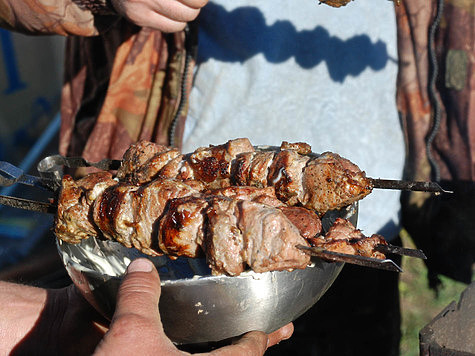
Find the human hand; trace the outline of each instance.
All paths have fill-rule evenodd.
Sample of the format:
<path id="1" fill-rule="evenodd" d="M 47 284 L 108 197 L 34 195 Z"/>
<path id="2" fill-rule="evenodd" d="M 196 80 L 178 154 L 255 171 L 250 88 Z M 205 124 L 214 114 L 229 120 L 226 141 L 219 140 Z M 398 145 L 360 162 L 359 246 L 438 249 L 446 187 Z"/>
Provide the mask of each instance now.
<path id="1" fill-rule="evenodd" d="M 87 302 L 73 285 L 69 287 L 60 289 L 45 289 L 0 281 L 0 355 L 27 355 L 34 354 L 57 355 L 90 355 L 106 332 L 108 322 Z"/>
<path id="2" fill-rule="evenodd" d="M 148 27 L 165 32 L 177 32 L 183 30 L 187 23 L 195 19 L 198 15 L 202 7 L 206 5 L 209 0 L 111 0 L 113 5 L 117 12 L 127 18 L 128 20 L 141 27 Z"/>
<path id="3" fill-rule="evenodd" d="M 161 291 L 159 275 L 151 262 L 146 259 L 137 259 L 130 264 L 118 293 L 116 308 L 109 330 L 96 349 L 96 355 L 106 355 L 135 354 L 146 355 L 150 354 L 165 355 L 183 355 L 188 354 L 177 349 L 164 332 L 158 309 L 158 304 Z M 267 348 L 281 341 L 290 337 L 293 331 L 293 326 L 291 323 L 268 335 L 262 332 L 256 331 L 248 333 L 231 345 L 212 351 L 209 355 L 217 356 L 248 355 L 263 355 Z"/>

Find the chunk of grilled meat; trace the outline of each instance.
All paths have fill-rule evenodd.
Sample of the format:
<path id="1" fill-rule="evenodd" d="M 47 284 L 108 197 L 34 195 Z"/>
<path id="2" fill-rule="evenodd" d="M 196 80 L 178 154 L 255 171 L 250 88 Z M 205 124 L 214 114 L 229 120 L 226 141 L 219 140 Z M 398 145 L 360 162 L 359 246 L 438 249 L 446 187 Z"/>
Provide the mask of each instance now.
<path id="1" fill-rule="evenodd" d="M 365 173 L 359 169 L 356 165 L 349 161 L 334 153 L 326 152 L 308 163 L 304 171 L 303 178 L 303 196 L 300 200 L 303 205 L 316 211 L 322 214 L 330 210 L 339 209 L 355 202 L 363 198 L 372 191 L 372 185 L 370 180 L 366 178 Z"/>
<path id="2" fill-rule="evenodd" d="M 91 236 L 117 241 L 127 247 L 134 247 L 144 253 L 154 256 L 166 253 L 170 256 L 198 257 L 204 253 L 214 274 L 238 275 L 248 266 L 256 272 L 300 268 L 305 268 L 309 261 L 309 256 L 294 247 L 300 244 L 309 245 L 282 210 L 275 206 L 261 203 L 259 201 L 278 202 L 271 188 L 261 189 L 245 187 L 228 190 L 221 190 L 215 194 L 211 191 L 207 194 L 203 194 L 184 182 L 167 179 L 157 179 L 142 186 L 124 182 L 118 183 L 103 173 L 93 173 L 77 183 L 67 176 L 64 180 L 58 203 L 60 213 L 56 219 L 55 232 L 58 238 L 73 244 Z M 245 188 L 253 194 L 244 195 Z M 238 199 L 245 196 L 247 200 Z"/>
<path id="3" fill-rule="evenodd" d="M 378 244 L 388 245 L 383 236 L 377 234 L 367 237 L 360 230 L 356 228 L 347 219 L 337 218 L 332 226 L 325 235 L 308 239 L 313 246 L 317 246 L 329 251 L 362 256 L 380 259 L 385 259 L 385 255 L 373 249 Z"/>
<path id="4" fill-rule="evenodd" d="M 202 183 L 205 190 L 234 186 L 249 186 L 261 188 L 273 186 L 278 199 L 288 205 L 301 205 L 322 214 L 329 210 L 338 209 L 365 197 L 372 191 L 372 183 L 359 168 L 348 160 L 336 154 L 327 152 L 317 157 L 305 155 L 310 151 L 310 146 L 303 143 L 290 144 L 284 141 L 279 150 L 255 150 L 247 139 L 229 140 L 226 144 L 199 149 L 188 155 L 179 154 L 176 150 L 159 146 L 154 150 L 149 147 L 149 143 L 143 141 L 131 146 L 124 156 L 122 167 L 118 170 L 118 176 L 121 180 L 135 184 L 142 184 L 157 178 L 172 178 L 185 181 L 189 180 Z M 141 154 L 145 157 L 138 159 Z"/>
<path id="5" fill-rule="evenodd" d="M 307 239 L 312 238 L 318 235 L 321 231 L 322 227 L 322 223 L 317 214 L 310 210 L 302 207 L 297 207 L 279 206 L 280 209 L 284 214 L 293 224 L 299 231 L 302 236 Z"/>
<path id="6" fill-rule="evenodd" d="M 213 195 L 222 196 L 234 199 L 247 200 L 258 202 L 272 206 L 277 207 L 282 207 L 287 206 L 279 200 L 276 195 L 274 187 L 269 187 L 261 188 L 246 186 L 230 186 L 230 187 L 207 190 L 203 192 L 206 194 Z"/>
<path id="7" fill-rule="evenodd" d="M 351 0 L 320 0 L 320 4 L 321 3 L 334 7 L 338 8 L 339 7 L 347 5 Z"/>
<path id="8" fill-rule="evenodd" d="M 236 139 L 228 141 L 226 144 L 204 148 L 200 148 L 188 155 L 181 154 L 178 150 L 160 145 L 156 145 L 155 149 L 150 147 L 150 142 L 144 141 L 140 141 L 130 147 L 124 155 L 122 165 L 116 174 L 119 179 L 128 181 L 134 184 L 142 184 L 157 178 L 174 178 L 184 180 L 199 180 L 206 184 L 208 188 L 217 188 L 230 185 L 229 183 L 231 162 L 235 159 L 238 154 L 255 150 L 247 139 Z"/>
<path id="9" fill-rule="evenodd" d="M 159 248 L 157 242 L 153 237 L 157 232 L 157 220 L 162 214 L 168 202 L 172 199 L 199 194 L 197 190 L 182 182 L 174 180 L 155 180 L 147 184 L 139 186 L 124 183 L 120 183 L 106 189 L 94 202 L 92 213 L 93 220 L 104 238 L 117 241 L 127 247 L 134 247 L 142 252 L 153 256 L 163 254 Z"/>
<path id="10" fill-rule="evenodd" d="M 65 175 L 62 181 L 62 189 L 58 205 L 57 213 L 55 219 L 55 232 L 57 236 L 61 236 L 64 241 L 71 243 L 77 243 L 92 236 L 96 236 L 100 233 L 90 216 L 91 208 L 97 197 L 101 195 L 103 191 L 109 187 L 117 184 L 110 173 L 106 172 L 99 172 L 87 176 L 77 181 L 75 181 L 70 175 Z"/>
<path id="11" fill-rule="evenodd" d="M 257 272 L 264 272 L 274 270 L 286 270 L 299 268 L 302 269 L 306 267 L 311 259 L 302 251 L 296 248 L 299 241 L 308 247 L 308 242 L 300 234 L 298 230 L 282 212 L 281 210 L 265 205 L 249 201 L 241 201 L 239 206 L 240 210 L 238 225 L 243 234 L 244 250 L 243 249 L 244 259 L 251 269 Z"/>
<path id="12" fill-rule="evenodd" d="M 158 241 L 158 246 L 159 250 L 171 256 L 181 256 L 195 258 L 203 255 L 202 247 L 205 240 L 205 225 L 206 211 L 209 207 L 208 201 L 200 196 L 188 196 L 182 198 L 172 199 L 166 207 L 163 216 L 156 222 L 159 224 L 158 233 L 152 232 L 148 237 Z"/>
<path id="13" fill-rule="evenodd" d="M 239 208 L 240 200 L 221 197 L 214 197 L 210 202 L 209 206 L 206 211 L 207 223 L 207 234 L 208 238 L 204 240 L 204 247 L 209 265 L 212 266 L 212 273 L 217 275 L 217 272 L 224 271 L 229 275 L 236 276 L 243 272 L 246 268 L 246 260 L 244 254 L 244 236 L 243 232 L 239 227 Z"/>

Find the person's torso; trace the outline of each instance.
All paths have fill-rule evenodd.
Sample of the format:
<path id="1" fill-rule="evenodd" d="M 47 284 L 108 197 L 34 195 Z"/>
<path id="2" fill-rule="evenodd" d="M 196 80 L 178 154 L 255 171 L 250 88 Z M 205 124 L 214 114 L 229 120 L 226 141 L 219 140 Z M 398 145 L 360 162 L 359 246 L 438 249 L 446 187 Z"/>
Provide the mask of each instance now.
<path id="1" fill-rule="evenodd" d="M 232 138 L 248 137 L 254 145 L 280 145 L 281 141 L 310 143 L 314 152 L 333 151 L 353 161 L 370 176 L 398 179 L 402 174 L 404 155 L 403 138 L 395 104 L 395 83 L 397 71 L 396 32 L 393 5 L 375 0 L 354 2 L 343 8 L 335 9 L 310 0 L 300 1 L 236 0 L 232 2 L 220 0 L 210 2 L 201 12 L 197 71 L 190 100 L 190 109 L 186 124 L 183 151 L 189 152 L 200 146 L 223 143 Z M 361 201 L 359 227 L 369 234 L 379 232 L 392 235 L 397 231 L 399 207 L 399 193 L 392 191 L 378 191 Z"/>

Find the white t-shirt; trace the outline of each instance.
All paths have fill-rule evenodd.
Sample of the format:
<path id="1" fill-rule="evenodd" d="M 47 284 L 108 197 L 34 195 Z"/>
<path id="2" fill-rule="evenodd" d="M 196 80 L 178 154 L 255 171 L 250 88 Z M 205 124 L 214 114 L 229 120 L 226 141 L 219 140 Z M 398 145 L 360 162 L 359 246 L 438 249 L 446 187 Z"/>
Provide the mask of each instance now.
<path id="1" fill-rule="evenodd" d="M 318 4 L 317 0 L 218 0 L 209 2 L 200 15 L 200 29 L 197 66 L 185 131 L 183 152 L 190 152 L 198 147 L 224 143 L 231 138 L 248 137 L 254 145 L 280 145 L 281 141 L 310 143 L 314 152 L 333 151 L 353 161 L 371 177 L 401 179 L 404 156 L 404 142 L 395 103 L 395 95 L 397 68 L 396 31 L 393 4 L 379 0 L 359 0 L 338 9 Z M 360 202 L 358 227 L 368 234 L 380 232 L 390 239 L 397 233 L 399 223 L 399 192 L 376 190 Z"/>

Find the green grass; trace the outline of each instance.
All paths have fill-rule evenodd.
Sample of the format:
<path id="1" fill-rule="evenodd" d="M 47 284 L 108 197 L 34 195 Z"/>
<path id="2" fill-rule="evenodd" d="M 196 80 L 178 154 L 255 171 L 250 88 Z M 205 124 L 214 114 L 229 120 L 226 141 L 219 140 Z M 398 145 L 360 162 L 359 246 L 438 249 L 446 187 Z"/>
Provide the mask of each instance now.
<path id="1" fill-rule="evenodd" d="M 449 304 L 453 301 L 458 301 L 461 293 L 467 286 L 464 284 L 445 277 L 441 276 L 442 285 L 437 296 L 434 291 L 429 288 L 427 276 L 427 269 L 423 261 L 415 258 L 411 258 L 403 257 L 402 264 L 403 272 L 400 277 L 399 287 L 401 299 L 401 307 L 402 321 L 401 330 L 402 334 L 401 343 L 401 356 L 414 356 L 419 355 L 419 331 L 426 325 Z M 401 233 L 404 247 L 414 248 L 414 245 L 409 235 Z"/>

